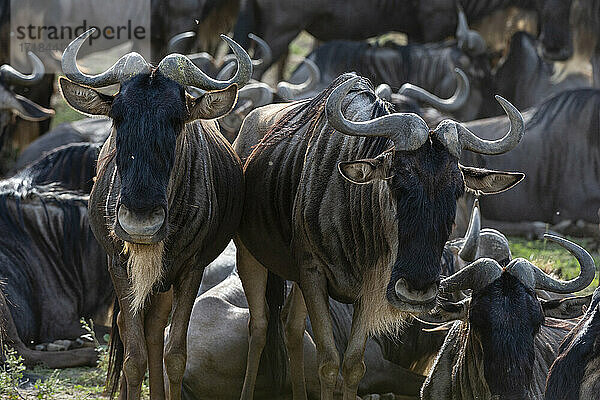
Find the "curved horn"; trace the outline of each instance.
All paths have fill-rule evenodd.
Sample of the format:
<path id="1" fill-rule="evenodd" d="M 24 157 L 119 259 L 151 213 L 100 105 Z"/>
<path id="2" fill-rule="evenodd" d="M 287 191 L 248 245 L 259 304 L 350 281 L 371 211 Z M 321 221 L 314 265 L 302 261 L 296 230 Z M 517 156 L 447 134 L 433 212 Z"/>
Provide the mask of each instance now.
<path id="1" fill-rule="evenodd" d="M 174 36 L 169 40 L 167 48 L 167 52 L 170 53 L 177 52 L 177 47 L 180 43 L 192 38 L 196 37 L 196 33 L 193 31 L 187 31 L 178 34 Z"/>
<path id="2" fill-rule="evenodd" d="M 502 269 L 499 264 L 495 260 L 488 258 L 480 258 L 454 274 L 442 280 L 440 284 L 440 291 L 449 293 L 464 290 L 471 289 L 476 290 L 481 289 L 488 285 L 499 277 L 502 273 Z"/>
<path id="3" fill-rule="evenodd" d="M 525 130 L 525 126 L 523 118 L 520 112 L 509 102 L 500 96 L 496 95 L 495 97 L 509 117 L 510 125 L 509 130 L 504 137 L 496 140 L 491 140 L 481 139 L 463 125 L 459 123 L 449 120 L 442 121 L 435 130 L 434 133 L 444 145 L 448 148 L 449 152 L 460 159 L 461 150 L 464 149 L 483 154 L 494 155 L 501 154 L 509 151 L 515 147 L 521 140 Z"/>
<path id="4" fill-rule="evenodd" d="M 279 82 L 277 86 L 277 94 L 282 98 L 286 100 L 294 100 L 300 95 L 314 89 L 320 80 L 320 71 L 317 65 L 310 59 L 305 58 L 301 61 L 308 67 L 308 78 L 305 82 L 298 84 L 294 84 L 287 82 Z"/>
<path id="5" fill-rule="evenodd" d="M 193 86 L 208 90 L 217 90 L 224 89 L 235 83 L 240 87 L 244 86 L 250 79 L 252 72 L 252 64 L 248 55 L 242 47 L 234 41 L 225 35 L 221 35 L 221 38 L 226 41 L 238 59 L 238 68 L 234 77 L 226 81 L 215 80 L 198 68 L 186 57 L 180 54 L 172 54 L 165 57 L 159 64 L 157 68 L 162 74 L 184 86 Z"/>
<path id="6" fill-rule="evenodd" d="M 477 32 L 469 28 L 466 16 L 461 6 L 457 4 L 458 20 L 456 34 L 457 44 L 458 48 L 473 55 L 480 55 L 485 53 L 487 45 L 482 36 Z"/>
<path id="7" fill-rule="evenodd" d="M 348 121 L 344 116 L 341 109 L 343 100 L 352 87 L 362 78 L 354 77 L 336 87 L 329 96 L 326 102 L 326 113 L 329 125 L 340 132 L 344 134 L 352 136 L 381 137 L 386 137 L 392 140 L 397 151 L 404 151 L 415 150 L 422 146 L 428 139 L 429 130 L 427 125 L 422 118 L 415 114 L 407 113 L 395 113 L 379 117 L 372 120 L 361 122 Z"/>
<path id="8" fill-rule="evenodd" d="M 35 84 L 41 80 L 45 73 L 45 67 L 41 60 L 32 52 L 29 50 L 27 54 L 33 67 L 32 73 L 27 75 L 15 70 L 12 66 L 5 64 L 0 67 L 0 76 L 6 84 L 11 84 L 23 86 L 30 86 Z"/>
<path id="9" fill-rule="evenodd" d="M 579 276 L 568 281 L 564 281 L 556 279 L 548 275 L 540 269 L 531 264 L 535 279 L 535 288 L 545 290 L 556 293 L 565 294 L 573 293 L 584 289 L 592 282 L 595 276 L 595 264 L 591 255 L 582 247 L 568 240 L 561 237 L 549 234 L 545 234 L 543 237 L 558 244 L 568 250 L 579 262 L 581 270 Z"/>
<path id="10" fill-rule="evenodd" d="M 251 83 L 247 85 L 243 88 L 239 90 L 238 95 L 238 103 L 240 103 L 244 100 L 249 100 L 252 104 L 253 108 L 259 107 L 273 102 L 273 91 L 270 86 L 262 82 L 258 82 L 256 83 Z"/>
<path id="11" fill-rule="evenodd" d="M 225 61 L 223 66 L 219 71 L 216 77 L 217 80 L 226 80 L 231 78 L 234 74 L 235 68 L 236 70 L 237 62 L 234 60 L 228 60 L 230 61 Z"/>
<path id="12" fill-rule="evenodd" d="M 475 260 L 479 246 L 480 238 L 481 220 L 478 199 L 475 199 L 472 210 L 471 218 L 469 224 L 465 237 L 464 243 L 459 253 L 460 258 L 465 261 L 470 262 Z"/>
<path id="13" fill-rule="evenodd" d="M 398 94 L 407 96 L 429 104 L 442 112 L 455 112 L 464 106 L 470 94 L 470 85 L 469 80 L 465 73 L 460 68 L 455 68 L 454 71 L 457 77 L 457 84 L 455 92 L 449 99 L 442 99 L 419 87 L 406 82 L 398 92 Z"/>
<path id="14" fill-rule="evenodd" d="M 377 86 L 375 92 L 377 96 L 378 97 L 387 101 L 391 101 L 392 99 L 392 90 L 390 85 L 384 83 Z"/>
<path id="15" fill-rule="evenodd" d="M 260 52 L 261 58 L 252 60 L 253 67 L 261 67 L 266 65 L 270 65 L 272 61 L 272 51 L 269 45 L 261 38 L 253 33 L 249 33 L 248 37 L 256 43 L 258 48 L 260 48 Z M 255 51 L 255 57 L 256 55 L 256 49 Z"/>
<path id="16" fill-rule="evenodd" d="M 92 87 L 102 87 L 125 81 L 140 73 L 150 73 L 151 67 L 140 54 L 133 52 L 123 56 L 105 72 L 97 75 L 88 75 L 81 72 L 77 66 L 76 60 L 78 51 L 83 43 L 96 29 L 92 28 L 75 39 L 69 44 L 63 53 L 62 60 L 62 68 L 67 78 L 74 82 L 86 85 Z"/>

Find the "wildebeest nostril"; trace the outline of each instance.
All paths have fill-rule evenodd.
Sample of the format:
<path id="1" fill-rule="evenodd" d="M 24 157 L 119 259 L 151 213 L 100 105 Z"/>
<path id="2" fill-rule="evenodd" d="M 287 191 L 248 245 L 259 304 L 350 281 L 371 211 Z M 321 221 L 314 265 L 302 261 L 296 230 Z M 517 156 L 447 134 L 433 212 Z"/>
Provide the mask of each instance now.
<path id="1" fill-rule="evenodd" d="M 160 206 L 149 212 L 142 212 L 132 211 L 121 203 L 117 215 L 118 221 L 123 230 L 130 235 L 139 236 L 150 236 L 156 234 L 163 225 L 165 221 L 165 212 L 164 208 Z"/>

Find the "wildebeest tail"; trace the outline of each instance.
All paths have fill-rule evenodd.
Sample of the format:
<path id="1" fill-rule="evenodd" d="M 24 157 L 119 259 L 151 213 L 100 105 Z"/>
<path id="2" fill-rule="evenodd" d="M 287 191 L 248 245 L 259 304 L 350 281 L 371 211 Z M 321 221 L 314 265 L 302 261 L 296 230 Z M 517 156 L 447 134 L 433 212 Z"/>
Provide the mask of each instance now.
<path id="1" fill-rule="evenodd" d="M 260 34 L 261 33 L 256 31 L 256 27 L 260 25 L 257 20 L 255 0 L 242 0 L 239 11 L 238 18 L 234 27 L 234 34 L 233 39 L 245 49 L 249 49 L 250 41 L 248 37 L 248 33 Z"/>
<path id="2" fill-rule="evenodd" d="M 119 389 L 120 376 L 124 360 L 124 345 L 120 336 L 117 324 L 117 317 L 120 310 L 118 299 L 115 298 L 113 309 L 112 323 L 110 339 L 109 356 L 109 360 L 106 384 L 106 389 L 109 393 L 109 398 L 112 399 Z"/>
<path id="3" fill-rule="evenodd" d="M 261 363 L 265 366 L 268 366 L 274 385 L 275 383 L 274 392 L 279 393 L 283 388 L 287 378 L 287 372 L 288 368 L 287 361 L 287 352 L 284 341 L 284 337 L 283 324 L 281 318 L 281 311 L 285 298 L 286 290 L 285 281 L 280 277 L 272 272 L 268 272 L 266 292 L 266 297 L 269 313 L 266 342 L 262 355 Z"/>

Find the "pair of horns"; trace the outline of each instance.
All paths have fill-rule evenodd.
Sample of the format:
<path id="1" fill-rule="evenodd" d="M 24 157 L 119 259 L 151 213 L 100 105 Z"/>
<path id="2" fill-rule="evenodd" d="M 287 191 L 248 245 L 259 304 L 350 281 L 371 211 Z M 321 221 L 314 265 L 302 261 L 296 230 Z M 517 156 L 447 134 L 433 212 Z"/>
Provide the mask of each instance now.
<path id="1" fill-rule="evenodd" d="M 557 243 L 569 251 L 579 262 L 581 269 L 579 276 L 569 281 L 563 281 L 552 277 L 527 260 L 522 258 L 513 259 L 504 270 L 520 280 L 523 284 L 532 289 L 538 289 L 561 294 L 570 294 L 584 289 L 593 281 L 595 274 L 595 265 L 592 256 L 580 246 L 570 241 L 555 235 L 545 234 L 544 238 Z M 453 292 L 470 289 L 477 290 L 484 288 L 502 275 L 503 270 L 497 261 L 487 258 L 480 258 L 455 274 L 441 281 L 440 290 L 446 292 Z"/>
<path id="2" fill-rule="evenodd" d="M 0 77 L 2 78 L 3 82 L 9 85 L 30 86 L 34 85 L 42 79 L 45 73 L 45 69 L 41 60 L 33 53 L 30 51 L 27 53 L 33 68 L 32 74 L 24 74 L 16 70 L 11 66 L 7 64 L 0 66 Z"/>
<path id="3" fill-rule="evenodd" d="M 206 74 L 184 55 L 178 54 L 171 54 L 163 58 L 156 69 L 169 78 L 184 86 L 192 86 L 207 90 L 217 90 L 224 89 L 235 83 L 240 87 L 248 82 L 252 73 L 252 63 L 248 55 L 243 48 L 227 36 L 221 35 L 222 39 L 226 41 L 236 56 L 238 63 L 238 68 L 236 73 L 231 79 L 224 81 L 213 79 Z M 67 78 L 72 81 L 92 87 L 103 87 L 118 83 L 122 83 L 140 73 L 148 73 L 152 72 L 152 67 L 140 54 L 133 52 L 123 56 L 105 72 L 95 75 L 87 75 L 80 71 L 76 63 L 77 54 L 82 44 L 96 29 L 92 28 L 73 40 L 67 47 L 63 54 L 62 61 L 62 68 Z"/>
<path id="4" fill-rule="evenodd" d="M 423 119 L 416 114 L 408 113 L 395 113 L 379 117 L 372 120 L 359 122 L 351 121 L 345 118 L 341 109 L 343 100 L 350 90 L 362 78 L 354 77 L 341 84 L 333 90 L 326 102 L 326 113 L 330 126 L 344 134 L 352 136 L 379 137 L 386 137 L 393 141 L 396 151 L 408 151 L 415 150 L 422 146 L 429 138 L 429 128 Z M 462 150 L 464 149 L 483 154 L 502 154 L 514 148 L 520 141 L 524 132 L 524 122 L 521 113 L 509 102 L 500 96 L 494 96 L 500 104 L 510 119 L 510 127 L 505 136 L 500 139 L 491 141 L 479 138 L 462 124 L 451 120 L 443 120 L 432 133 L 440 140 L 452 155 L 459 158 Z"/>

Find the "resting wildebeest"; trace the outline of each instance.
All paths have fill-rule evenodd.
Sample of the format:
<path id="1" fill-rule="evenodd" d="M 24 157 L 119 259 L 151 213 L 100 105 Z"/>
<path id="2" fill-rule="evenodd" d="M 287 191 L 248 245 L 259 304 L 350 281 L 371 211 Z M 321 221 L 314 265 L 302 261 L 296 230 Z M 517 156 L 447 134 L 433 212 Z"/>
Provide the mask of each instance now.
<path id="1" fill-rule="evenodd" d="M 371 82 L 352 74 L 344 74 L 314 99 L 262 107 L 249 114 L 234 145 L 238 154 L 245 160 L 245 191 L 244 210 L 236 243 L 238 250 L 238 267 L 250 308 L 248 363 L 242 397 L 251 399 L 263 346 L 271 353 L 276 349 L 273 339 L 281 339 L 276 306 L 282 299 L 283 282 L 277 276 L 300 284 L 313 326 L 318 353 L 322 399 L 330 399 L 341 363 L 333 341 L 327 296 L 355 306 L 352 331 L 346 349 L 342 370 L 346 397 L 355 395 L 364 370 L 362 360 L 367 334 L 394 330 L 408 314 L 426 311 L 434 305 L 440 276 L 440 256 L 453 224 L 457 200 L 467 188 L 483 192 L 496 192 L 509 188 L 521 179 L 521 175 L 458 166 L 461 149 L 490 154 L 505 153 L 517 145 L 524 130 L 521 114 L 501 97 L 497 98 L 511 119 L 511 127 L 503 138 L 495 141 L 482 141 L 458 123 L 445 120 L 433 131 L 415 114 L 390 113 L 390 105 L 376 98 Z M 286 342 L 290 350 L 292 386 L 296 397 L 304 394 L 300 346 L 306 310 L 299 295 L 297 306 L 289 312 L 296 316 L 289 326 Z M 286 372 L 281 368 L 272 368 L 277 372 Z M 265 347 L 267 337 L 271 343 Z"/>
<path id="2" fill-rule="evenodd" d="M 16 157 L 10 152 L 14 152 L 16 146 L 7 146 L 8 139 L 19 142 L 19 138 L 12 137 L 18 132 L 10 132 L 10 127 L 16 124 L 15 115 L 26 121 L 42 121 L 54 116 L 54 111 L 43 107 L 23 96 L 14 92 L 11 88 L 16 85 L 23 87 L 30 87 L 39 83 L 44 77 L 44 66 L 40 59 L 30 51 L 28 55 L 34 70 L 29 74 L 24 74 L 16 70 L 6 63 L 0 67 L 0 149 L 4 154 L 3 158 L 0 162 L 0 174 L 4 173 L 10 168 L 13 161 Z"/>
<path id="3" fill-rule="evenodd" d="M 399 45 L 392 43 L 382 45 L 363 42 L 341 41 L 331 41 L 320 46 L 306 57 L 315 63 L 319 69 L 321 78 L 320 83 L 315 89 L 315 93 L 326 87 L 339 75 L 346 72 L 355 72 L 370 79 L 375 85 L 386 84 L 395 89 L 400 88 L 403 84 L 408 83 L 418 86 L 440 97 L 450 97 L 457 89 L 456 67 L 465 72 L 470 85 L 468 100 L 459 108 L 443 109 L 442 112 L 451 112 L 461 120 L 471 120 L 476 118 L 497 115 L 501 109 L 492 101 L 493 87 L 489 62 L 485 54 L 471 55 L 459 48 L 456 41 L 451 41 L 439 43 Z M 306 67 L 301 66 L 291 75 L 290 82 L 298 82 L 306 78 Z"/>
<path id="4" fill-rule="evenodd" d="M 580 220 L 597 226 L 600 206 L 600 184 L 597 173 L 600 154 L 600 143 L 598 133 L 600 129 L 600 91 L 595 89 L 576 89 L 558 94 L 539 105 L 523 113 L 526 129 L 522 144 L 512 152 L 496 157 L 464 154 L 461 161 L 470 165 L 495 169 L 510 168 L 524 172 L 527 178 L 513 190 L 494 196 L 485 196 L 480 199 L 485 224 L 498 229 L 506 234 L 522 234 L 523 230 L 535 230 L 534 221 L 552 224 L 567 220 L 574 222 Z M 509 121 L 505 116 L 469 122 L 464 125 L 482 138 L 491 139 L 497 136 L 496 132 L 506 127 Z M 458 212 L 457 230 L 460 235 L 464 231 L 465 221 L 471 206 Z"/>
<path id="5" fill-rule="evenodd" d="M 200 292 L 192 310 L 187 342 L 189 358 L 184 376 L 184 399 L 237 399 L 242 387 L 248 347 L 248 305 L 244 295 L 240 279 L 235 271 L 235 248 L 232 243 L 218 258 L 205 269 Z M 424 378 L 423 374 L 443 343 L 445 332 L 441 331 L 422 333 L 423 324 L 414 320 L 405 324 L 397 337 L 383 335 L 367 339 L 365 351 L 365 375 L 359 384 L 358 395 L 393 393 L 397 395 L 418 396 Z M 455 266 L 460 267 L 475 256 L 500 256 L 499 261 L 506 257 L 506 250 L 498 252 L 498 241 L 493 237 L 495 232 L 486 229 L 480 230 L 478 208 L 474 207 L 469 236 L 446 243 L 442 259 L 442 274 L 446 276 L 453 274 Z M 342 358 L 351 329 L 353 306 L 329 299 L 334 340 Z M 313 331 L 309 321 L 303 343 L 308 398 L 318 399 L 320 393 Z M 271 389 L 275 383 L 267 373 L 258 374 L 254 398 L 272 399 L 274 396 Z M 282 398 L 292 394 L 287 384 Z M 283 320 L 287 317 L 285 310 L 291 306 L 289 300 L 283 311 Z"/>
<path id="6" fill-rule="evenodd" d="M 555 65 L 543 59 L 538 53 L 538 41 L 526 32 L 517 32 L 511 38 L 509 48 L 507 53 L 500 62 L 494 74 L 494 78 L 496 91 L 520 109 L 525 109 L 541 103 L 548 98 L 565 90 L 578 88 L 589 87 L 590 82 L 588 77 L 578 73 L 569 74 L 561 79 L 555 80 Z"/>
<path id="7" fill-rule="evenodd" d="M 234 30 L 234 39 L 245 47 L 248 45 L 247 34 L 252 31 L 262 37 L 273 50 L 273 61 L 277 61 L 287 50 L 290 42 L 304 29 L 318 40 L 327 41 L 342 39 L 353 40 L 362 40 L 392 31 L 396 31 L 406 33 L 410 41 L 423 42 L 433 42 L 442 40 L 454 33 L 457 26 L 456 8 L 457 2 L 453 0 L 389 1 L 366 2 L 358 0 L 349 1 L 303 0 L 246 0 L 241 3 L 238 18 Z M 545 57 L 558 60 L 568 59 L 572 52 L 569 25 L 570 0 L 461 0 L 459 3 L 463 8 L 469 22 L 473 23 L 495 11 L 513 6 L 538 12 L 541 25 L 541 40 Z"/>
<path id="8" fill-rule="evenodd" d="M 137 53 L 130 53 L 120 58 L 108 71 L 94 76 L 84 74 L 78 69 L 76 59 L 78 50 L 94 29 L 90 29 L 69 44 L 62 57 L 62 66 L 66 77 L 59 80 L 62 94 L 69 104 L 83 113 L 109 116 L 113 121 L 113 129 L 100 153 L 96 179 L 90 195 L 90 224 L 95 235 L 110 256 L 109 269 L 118 300 L 118 311 L 113 320 L 114 332 L 111 339 L 111 362 L 110 371 L 113 393 L 117 388 L 122 369 L 125 377 L 120 386 L 120 399 L 138 399 L 147 365 L 150 373 L 150 388 L 153 398 L 164 398 L 163 361 L 168 379 L 169 399 L 181 399 L 181 384 L 186 362 L 185 342 L 190 314 L 198 289 L 204 267 L 221 253 L 237 228 L 241 211 L 243 176 L 239 158 L 220 133 L 214 119 L 226 114 L 235 105 L 238 84 L 243 86 L 250 78 L 252 70 L 251 60 L 242 48 L 227 37 L 223 36 L 238 58 L 238 71 L 230 81 L 217 81 L 207 76 L 182 54 L 170 54 L 154 68 Z M 163 332 L 172 309 L 172 333 L 163 354 Z M 93 89 L 120 83 L 120 91 L 114 96 L 104 95 Z M 197 99 L 186 93 L 186 85 L 207 91 Z"/>
<path id="9" fill-rule="evenodd" d="M 55 184 L 61 188 L 67 190 L 80 192 L 89 194 L 92 187 L 98 155 L 101 147 L 101 143 L 74 143 L 59 147 L 47 153 L 42 157 L 16 173 L 13 178 L 20 179 L 28 184 L 37 186 L 42 185 Z"/>
<path id="10" fill-rule="evenodd" d="M 31 350 L 28 346 L 60 339 L 74 339 L 85 333 L 81 326 L 80 318 L 93 319 L 99 325 L 106 323 L 109 309 L 113 302 L 114 294 L 106 266 L 107 255 L 95 239 L 89 227 L 87 215 L 87 196 L 65 191 L 55 185 L 37 186 L 30 183 L 41 179 L 35 175 L 43 171 L 33 168 L 28 173 L 0 182 L 0 279 L 0 333 L 4 343 L 16 350 L 28 366 L 41 363 L 51 368 L 60 368 L 84 365 L 95 365 L 98 357 L 93 347 L 64 352 L 44 352 Z"/>
<path id="11" fill-rule="evenodd" d="M 592 300 L 584 316 L 565 338 L 558 349 L 560 353 L 551 367 L 547 378 L 545 400 L 583 400 L 597 397 L 600 386 L 600 378 L 599 371 L 600 356 L 598 352 L 598 348 L 600 337 L 600 289 L 596 289 L 593 295 Z"/>
<path id="12" fill-rule="evenodd" d="M 109 118 L 86 118 L 82 120 L 61 124 L 32 142 L 24 149 L 17 159 L 13 167 L 13 171 L 17 171 L 37 160 L 41 158 L 46 154 L 59 147 L 75 143 L 90 144 L 102 144 L 110 134 L 112 122 Z"/>
<path id="13" fill-rule="evenodd" d="M 590 298 L 569 298 L 558 301 L 540 302 L 535 293 L 536 289 L 565 294 L 570 294 L 585 288 L 594 280 L 595 268 L 593 258 L 581 247 L 557 236 L 547 235 L 548 239 L 558 243 L 576 257 L 581 267 L 580 275 L 569 281 L 561 281 L 551 277 L 525 259 L 516 258 L 503 268 L 494 260 L 486 258 L 479 259 L 452 276 L 441 281 L 440 290 L 444 292 L 452 292 L 472 289 L 471 297 L 456 303 L 441 304 L 436 313 L 443 320 L 460 320 L 453 324 L 422 389 L 422 399 L 442 400 L 447 399 L 542 399 L 547 373 L 558 352 L 559 343 L 575 324 L 545 318 L 545 314 L 560 318 L 571 318 L 581 315 L 581 308 Z"/>

